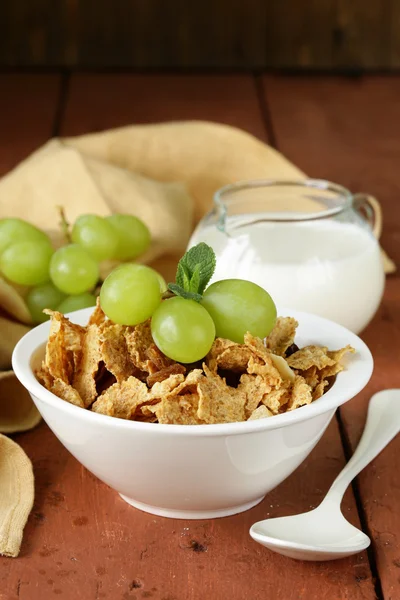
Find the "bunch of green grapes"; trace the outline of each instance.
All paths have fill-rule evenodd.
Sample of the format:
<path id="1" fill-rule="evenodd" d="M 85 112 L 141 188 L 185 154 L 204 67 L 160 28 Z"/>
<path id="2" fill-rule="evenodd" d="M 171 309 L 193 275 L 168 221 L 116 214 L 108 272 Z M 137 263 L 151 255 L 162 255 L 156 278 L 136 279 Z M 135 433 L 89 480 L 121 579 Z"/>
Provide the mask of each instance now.
<path id="1" fill-rule="evenodd" d="M 275 323 L 277 314 L 275 305 L 270 295 L 261 287 L 249 281 L 238 279 L 229 279 L 216 282 L 207 287 L 215 268 L 215 255 L 212 249 L 203 242 L 189 250 L 179 262 L 176 283 L 169 284 L 167 292 L 162 295 L 156 272 L 145 266 L 128 264 L 119 266 L 105 279 L 100 292 L 100 303 L 106 315 L 113 321 L 120 324 L 133 326 L 143 322 L 151 317 L 151 326 L 152 336 L 156 345 L 167 357 L 182 363 L 193 363 L 202 359 L 209 352 L 216 336 L 243 343 L 246 331 L 263 339 L 269 334 Z"/>
<path id="2" fill-rule="evenodd" d="M 121 261 L 133 260 L 146 251 L 150 244 L 150 233 L 145 224 L 135 216 L 119 214 L 103 218 L 95 215 L 82 215 L 74 222 L 70 236 L 70 243 L 55 251 L 49 238 L 45 233 L 26 221 L 18 218 L 8 218 L 0 219 L 0 274 L 10 282 L 31 288 L 27 293 L 26 301 L 35 325 L 49 318 L 42 312 L 45 307 L 65 313 L 95 305 L 94 290 L 99 280 L 99 262 L 109 259 Z"/>

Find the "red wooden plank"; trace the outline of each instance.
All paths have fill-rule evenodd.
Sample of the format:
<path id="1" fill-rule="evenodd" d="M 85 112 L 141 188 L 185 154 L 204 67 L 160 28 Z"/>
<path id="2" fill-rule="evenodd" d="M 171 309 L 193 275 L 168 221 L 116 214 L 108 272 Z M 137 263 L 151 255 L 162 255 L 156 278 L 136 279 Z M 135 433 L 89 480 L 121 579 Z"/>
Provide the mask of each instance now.
<path id="1" fill-rule="evenodd" d="M 5 173 L 48 139 L 52 135 L 60 88 L 61 77 L 57 75 L 0 74 L 0 127 L 1 137 L 0 160 L 0 176 Z"/>
<path id="2" fill-rule="evenodd" d="M 94 74 L 90 75 L 74 75 L 71 80 L 69 99 L 62 131 L 63 135 L 76 135 L 98 130 L 130 124 L 173 120 L 202 119 L 221 122 L 240 127 L 261 138 L 265 137 L 262 118 L 259 110 L 254 81 L 251 77 L 243 75 L 228 75 L 224 76 L 212 75 L 133 75 L 117 74 L 109 75 Z"/>
<path id="3" fill-rule="evenodd" d="M 253 522 L 265 517 L 286 514 L 315 506 L 344 461 L 338 441 L 336 423 L 333 422 L 317 449 L 292 477 L 271 493 L 261 505 L 241 515 L 209 521 L 185 521 L 160 518 L 137 511 L 122 501 L 117 494 L 97 480 L 66 451 L 43 423 L 38 430 L 17 437 L 29 455 L 33 457 L 37 492 L 36 502 L 26 530 L 22 554 L 18 560 L 0 560 L 0 590 L 8 593 L 7 600 L 40 600 L 57 595 L 65 599 L 86 600 L 105 598 L 169 600 L 202 600 L 207 597 L 217 600 L 250 598 L 254 600 L 337 600 L 362 600 L 374 598 L 368 561 L 364 552 L 350 559 L 328 563 L 301 563 L 271 553 L 251 540 L 247 532 Z M 345 499 L 345 513 L 355 517 L 350 494 Z"/>
<path id="4" fill-rule="evenodd" d="M 295 562 L 270 552 L 252 541 L 248 534 L 249 525 L 262 518 L 306 510 L 317 504 L 344 463 L 343 453 L 336 421 L 333 421 L 320 444 L 298 471 L 265 499 L 263 503 L 244 514 L 212 521 L 179 521 L 153 517 L 129 507 L 113 492 L 82 468 L 62 447 L 44 424 L 37 430 L 16 437 L 33 459 L 37 482 L 36 504 L 28 523 L 21 557 L 17 561 L 0 560 L 0 589 L 10 597 L 37 600 L 55 594 L 65 598 L 83 599 L 116 598 L 152 598 L 156 600 L 201 600 L 207 596 L 216 600 L 251 598 L 255 600 L 305 600 L 317 598 L 321 600 L 371 600 L 375 597 L 372 577 L 366 553 L 341 561 L 319 564 Z M 253 79 L 243 76 L 212 76 L 186 77 L 105 75 L 79 76 L 72 77 L 62 134 L 70 135 L 124 124 L 172 119 L 195 118 L 226 122 L 244 128 L 262 138 L 266 137 Z M 358 524 L 358 517 L 351 491 L 345 498 L 344 509 L 353 523 Z"/>
<path id="5" fill-rule="evenodd" d="M 382 202 L 385 220 L 383 244 L 394 259 L 400 260 L 400 217 L 398 167 L 400 156 L 400 122 L 398 116 L 400 77 L 370 77 L 359 80 L 351 80 L 332 77 L 314 78 L 267 77 L 264 82 L 278 147 L 311 176 L 327 178 L 345 185 L 354 191 L 363 190 L 373 193 Z M 373 536 L 378 568 L 385 598 L 400 598 L 400 490 L 398 474 L 400 470 L 400 438 L 398 438 L 359 476 L 359 487 L 369 529 Z M 387 278 L 385 295 L 379 313 L 362 335 L 374 354 L 375 371 L 370 384 L 364 392 L 341 409 L 342 420 L 352 448 L 356 446 L 363 427 L 368 400 L 373 393 L 383 388 L 400 387 L 400 373 L 398 367 L 398 349 L 400 345 L 400 280 L 398 275 Z"/>

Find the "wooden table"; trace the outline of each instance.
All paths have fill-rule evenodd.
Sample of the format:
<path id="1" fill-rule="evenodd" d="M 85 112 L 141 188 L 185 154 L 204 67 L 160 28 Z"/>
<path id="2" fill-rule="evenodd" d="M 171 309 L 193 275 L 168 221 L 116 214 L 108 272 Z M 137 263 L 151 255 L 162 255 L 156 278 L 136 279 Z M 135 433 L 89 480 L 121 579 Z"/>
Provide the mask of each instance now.
<path id="1" fill-rule="evenodd" d="M 44 423 L 31 432 L 14 436 L 32 459 L 36 478 L 36 502 L 25 531 L 21 555 L 18 559 L 0 558 L 0 600 L 39 600 L 58 597 L 65 600 L 132 599 L 173 600 L 248 600 L 363 600 L 400 598 L 400 438 L 394 441 L 359 477 L 345 497 L 343 511 L 355 525 L 360 525 L 373 541 L 370 550 L 345 560 L 328 563 L 299 563 L 274 554 L 253 542 L 247 533 L 250 525 L 261 518 L 294 513 L 316 506 L 358 442 L 364 423 L 368 399 L 375 391 L 388 387 L 400 387 L 400 279 L 390 275 L 380 311 L 362 336 L 375 355 L 376 370 L 366 390 L 342 408 L 307 461 L 256 508 L 238 516 L 210 521 L 184 521 L 159 518 L 132 509 L 118 495 L 91 475 L 64 449 Z M 309 175 L 340 182 L 354 191 L 369 191 L 381 200 L 385 217 L 383 245 L 392 257 L 400 263 L 400 82 L 399 76 L 359 78 L 245 75 L 37 74 L 0 74 L 0 171 L 4 173 L 52 135 L 72 135 L 132 123 L 180 119 L 207 119 L 228 123 L 242 128 L 277 147 Z"/>

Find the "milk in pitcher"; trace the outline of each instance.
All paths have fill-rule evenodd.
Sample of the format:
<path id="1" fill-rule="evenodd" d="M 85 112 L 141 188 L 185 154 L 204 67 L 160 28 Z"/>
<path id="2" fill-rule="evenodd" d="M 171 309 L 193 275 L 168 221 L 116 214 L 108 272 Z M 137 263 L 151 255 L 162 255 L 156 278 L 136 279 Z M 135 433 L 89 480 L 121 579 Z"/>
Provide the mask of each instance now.
<path id="1" fill-rule="evenodd" d="M 214 249 L 217 257 L 217 265 L 212 281 L 233 278 L 243 278 L 258 284 L 270 293 L 278 307 L 289 307 L 327 317 L 358 333 L 363 329 L 378 305 L 383 292 L 384 280 L 379 245 L 371 233 L 355 224 L 322 219 L 295 222 L 281 221 L 270 222 L 261 219 L 250 224 L 233 223 L 227 232 L 219 230 L 214 224 L 197 229 L 192 237 L 190 245 L 204 241 Z"/>

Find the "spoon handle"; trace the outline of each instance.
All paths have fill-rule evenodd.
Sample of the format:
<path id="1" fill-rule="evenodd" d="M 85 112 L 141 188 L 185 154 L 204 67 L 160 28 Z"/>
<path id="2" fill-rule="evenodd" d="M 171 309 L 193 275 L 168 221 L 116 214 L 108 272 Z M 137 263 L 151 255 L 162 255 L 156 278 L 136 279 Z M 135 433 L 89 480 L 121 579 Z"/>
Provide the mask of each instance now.
<path id="1" fill-rule="evenodd" d="M 400 430 L 400 390 L 396 389 L 388 389 L 375 394 L 370 400 L 365 428 L 362 436 L 357 448 L 352 457 L 333 483 L 327 494 L 326 499 L 340 502 L 349 484 L 360 472 L 365 467 L 375 458 L 396 435 Z"/>

